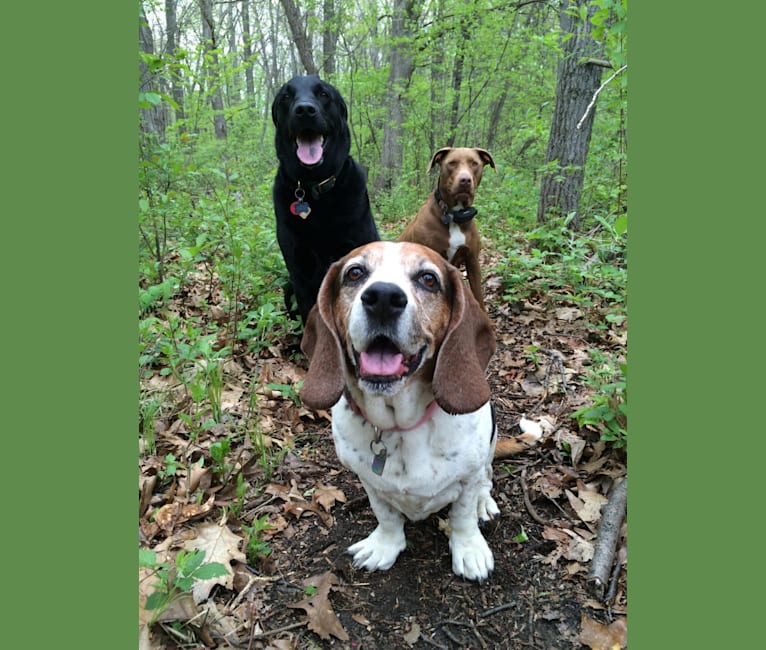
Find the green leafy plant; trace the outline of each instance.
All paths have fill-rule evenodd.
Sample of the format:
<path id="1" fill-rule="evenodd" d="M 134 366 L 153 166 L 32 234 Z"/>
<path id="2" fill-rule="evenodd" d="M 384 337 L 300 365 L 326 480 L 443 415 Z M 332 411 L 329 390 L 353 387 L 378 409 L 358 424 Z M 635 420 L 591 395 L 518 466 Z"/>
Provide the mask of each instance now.
<path id="1" fill-rule="evenodd" d="M 211 468 L 212 472 L 222 477 L 229 473 L 232 469 L 232 465 L 227 462 L 227 457 L 231 450 L 231 441 L 228 437 L 214 442 L 210 445 L 210 453 L 212 461 Z"/>
<path id="2" fill-rule="evenodd" d="M 260 558 L 269 555 L 272 551 L 268 543 L 262 539 L 261 534 L 264 531 L 273 528 L 268 522 L 268 515 L 261 517 L 254 517 L 252 526 L 242 526 L 242 528 L 248 535 L 246 546 L 246 552 L 249 562 L 254 563 Z"/>
<path id="3" fill-rule="evenodd" d="M 164 480 L 175 476 L 179 466 L 178 460 L 171 452 L 164 457 L 164 467 L 160 468 L 158 472 L 159 477 Z"/>
<path id="4" fill-rule="evenodd" d="M 577 421 L 579 427 L 591 427 L 599 431 L 601 439 L 612 443 L 616 447 L 624 447 L 627 443 L 627 364 L 620 364 L 621 377 L 617 380 L 602 386 L 590 405 L 576 411 L 570 416 Z"/>
<path id="5" fill-rule="evenodd" d="M 222 576 L 228 573 L 226 568 L 221 562 L 211 562 L 204 564 L 205 551 L 197 550 L 189 552 L 180 549 L 173 562 L 158 562 L 156 552 L 139 548 L 139 566 L 152 570 L 158 581 L 152 585 L 155 590 L 148 597 L 144 606 L 146 610 L 155 611 L 151 623 L 155 621 L 172 601 L 191 591 L 195 582 Z"/>

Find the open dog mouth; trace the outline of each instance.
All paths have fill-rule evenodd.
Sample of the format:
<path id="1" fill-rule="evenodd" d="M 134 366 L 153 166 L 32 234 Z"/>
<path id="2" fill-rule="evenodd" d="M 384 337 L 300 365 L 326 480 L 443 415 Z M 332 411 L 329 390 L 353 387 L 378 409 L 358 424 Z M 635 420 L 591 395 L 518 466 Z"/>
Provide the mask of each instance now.
<path id="1" fill-rule="evenodd" d="M 363 351 L 359 352 L 354 350 L 356 364 L 360 379 L 376 383 L 391 383 L 410 375 L 420 367 L 426 349 L 426 345 L 413 355 L 406 355 L 387 337 L 379 336 Z"/>
<path id="2" fill-rule="evenodd" d="M 298 134 L 296 141 L 297 149 L 296 154 L 299 160 L 304 166 L 311 167 L 320 164 L 323 158 L 325 139 L 324 135 L 318 132 L 309 130 L 304 130 Z"/>

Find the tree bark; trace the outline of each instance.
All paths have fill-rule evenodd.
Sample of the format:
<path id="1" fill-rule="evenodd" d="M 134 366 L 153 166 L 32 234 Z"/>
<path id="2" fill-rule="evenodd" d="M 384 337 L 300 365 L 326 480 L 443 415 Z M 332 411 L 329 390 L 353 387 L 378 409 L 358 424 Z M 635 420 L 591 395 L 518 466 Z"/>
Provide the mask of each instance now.
<path id="1" fill-rule="evenodd" d="M 324 75 L 333 75 L 336 71 L 336 50 L 339 31 L 339 24 L 334 0 L 323 0 L 323 21 L 324 25 L 323 34 L 323 60 L 322 67 Z"/>
<path id="2" fill-rule="evenodd" d="M 310 39 L 306 31 L 303 18 L 301 16 L 299 8 L 293 0 L 281 0 L 288 22 L 293 39 L 296 45 L 301 62 L 306 71 L 306 74 L 313 75 L 318 75 L 318 69 L 314 60 Z"/>
<path id="3" fill-rule="evenodd" d="M 386 93 L 387 118 L 384 125 L 382 158 L 380 174 L 375 180 L 372 190 L 376 193 L 392 188 L 394 177 L 403 165 L 403 127 L 405 116 L 405 92 L 410 82 L 413 71 L 412 39 L 415 33 L 415 28 L 420 9 L 416 0 L 394 0 L 391 36 L 392 45 L 389 62 L 390 67 Z"/>
<path id="4" fill-rule="evenodd" d="M 596 107 L 590 111 L 578 129 L 577 127 L 600 83 L 603 68 L 587 60 L 591 58 L 598 58 L 600 47 L 592 40 L 590 19 L 596 8 L 587 0 L 564 0 L 559 14 L 563 43 L 563 55 L 559 63 L 555 105 L 552 119 L 546 159 L 546 170 L 542 178 L 537 218 L 540 224 L 552 218 L 567 218 L 572 214 L 571 228 L 575 230 L 580 226 L 579 204 L 584 180 L 584 173 Z M 579 7 L 587 7 L 587 18 L 584 22 L 579 16 Z"/>
<path id="5" fill-rule="evenodd" d="M 143 136 L 155 136 L 164 141 L 166 119 L 164 105 L 160 104 L 141 109 L 140 129 Z M 153 36 L 147 20 L 143 3 L 141 3 L 140 11 L 141 11 L 139 26 L 139 43 L 141 51 L 151 55 L 155 54 Z M 139 58 L 139 91 L 144 93 L 153 91 L 159 93 L 159 77 L 152 72 L 147 63 Z"/>
<path id="6" fill-rule="evenodd" d="M 203 36 L 207 59 L 205 63 L 206 72 L 207 88 L 214 119 L 215 134 L 217 139 L 226 139 L 227 132 L 222 94 L 220 85 L 216 83 L 216 77 L 218 66 L 218 48 L 216 39 L 215 28 L 212 11 L 212 0 L 199 0 L 202 20 Z"/>
<path id="7" fill-rule="evenodd" d="M 167 54 L 175 60 L 177 47 L 178 26 L 177 25 L 177 0 L 165 0 L 166 22 Z M 176 105 L 174 108 L 176 122 L 185 120 L 184 99 L 184 95 L 182 83 L 177 70 L 173 69 L 170 74 L 171 80 L 171 95 Z M 178 128 L 179 132 L 183 132 L 185 130 L 182 123 Z"/>
<path id="8" fill-rule="evenodd" d="M 249 7 L 249 0 L 243 0 L 242 5 L 241 14 L 242 18 L 243 54 L 244 61 L 243 62 L 246 86 L 246 96 L 248 105 L 252 107 L 255 103 L 255 94 L 254 75 L 252 57 L 252 38 L 250 26 Z"/>

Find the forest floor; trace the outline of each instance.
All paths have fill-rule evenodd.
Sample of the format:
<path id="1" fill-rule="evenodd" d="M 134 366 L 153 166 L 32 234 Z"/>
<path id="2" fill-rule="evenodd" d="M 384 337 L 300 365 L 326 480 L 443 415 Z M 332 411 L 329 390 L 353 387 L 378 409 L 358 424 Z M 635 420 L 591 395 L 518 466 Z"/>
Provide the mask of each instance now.
<path id="1" fill-rule="evenodd" d="M 406 527 L 408 546 L 389 571 L 369 573 L 352 567 L 346 548 L 373 530 L 376 523 L 358 479 L 340 465 L 334 453 L 328 414 L 308 411 L 287 387 L 295 385 L 305 373 L 305 360 L 294 353 L 298 337 L 277 341 L 261 356 L 235 355 L 228 363 L 222 401 L 228 424 L 216 425 L 190 439 L 187 420 L 177 417 L 184 407 L 185 391 L 158 373 L 142 380 L 142 388 L 176 400 L 154 423 L 156 446 L 139 461 L 139 535 L 141 548 L 155 550 L 159 559 L 171 560 L 179 548 L 204 548 L 231 569 L 231 575 L 203 582 L 190 594 L 176 600 L 148 625 L 153 613 L 139 607 L 140 648 L 271 648 L 283 650 L 311 648 L 530 648 L 544 650 L 627 648 L 626 523 L 620 535 L 612 597 L 606 602 L 595 597 L 587 581 L 602 508 L 616 483 L 627 477 L 626 454 L 601 440 L 597 431 L 578 428 L 570 414 L 589 403 L 596 391 L 587 378 L 594 348 L 613 358 L 625 354 L 626 326 L 594 327 L 575 302 L 542 294 L 511 305 L 504 300 L 488 254 L 484 253 L 485 291 L 489 314 L 496 328 L 498 348 L 488 370 L 501 436 L 515 435 L 521 416 L 540 422 L 545 432 L 540 444 L 515 457 L 495 462 L 493 494 L 502 514 L 482 528 L 495 559 L 495 570 L 483 585 L 465 581 L 452 574 L 444 512 Z M 211 446 L 228 436 L 234 441 L 226 467 L 227 482 L 211 460 Z M 269 554 L 246 554 L 246 542 L 255 522 L 269 522 L 259 539 Z M 146 569 L 139 570 L 139 603 L 153 591 L 158 576 Z M 235 437 L 255 409 L 261 437 Z M 193 290 L 173 308 L 181 315 L 196 310 Z M 178 461 L 173 474 L 168 471 L 168 454 Z M 233 476 L 242 474 L 239 493 Z"/>

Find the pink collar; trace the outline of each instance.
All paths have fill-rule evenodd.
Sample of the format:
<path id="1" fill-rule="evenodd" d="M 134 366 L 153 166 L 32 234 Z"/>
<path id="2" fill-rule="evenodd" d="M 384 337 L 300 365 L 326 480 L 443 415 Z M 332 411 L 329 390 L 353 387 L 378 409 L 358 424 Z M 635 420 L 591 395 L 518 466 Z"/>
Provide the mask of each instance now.
<path id="1" fill-rule="evenodd" d="M 405 432 L 413 430 L 426 423 L 434 414 L 438 406 L 436 400 L 433 400 L 426 408 L 423 415 L 413 426 L 404 428 L 398 426 L 384 430 L 388 432 Z M 355 401 L 347 389 L 343 392 L 352 411 L 368 422 L 377 430 L 379 429 L 371 423 L 364 412 Z"/>

